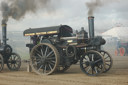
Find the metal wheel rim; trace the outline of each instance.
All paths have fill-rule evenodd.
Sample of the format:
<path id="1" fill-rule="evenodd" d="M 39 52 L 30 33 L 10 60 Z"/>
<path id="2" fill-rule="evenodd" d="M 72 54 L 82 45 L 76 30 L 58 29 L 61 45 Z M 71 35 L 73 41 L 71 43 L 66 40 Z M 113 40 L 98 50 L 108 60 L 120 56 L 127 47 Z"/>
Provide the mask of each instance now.
<path id="1" fill-rule="evenodd" d="M 43 44 L 39 44 L 34 47 L 31 52 L 30 56 L 32 69 L 38 74 L 41 75 L 47 75 L 51 74 L 56 71 L 57 67 L 59 63 L 59 54 L 57 50 L 53 45 L 46 43 L 41 43 Z"/>
<path id="2" fill-rule="evenodd" d="M 14 71 L 16 71 L 20 69 L 21 63 L 21 59 L 19 55 L 15 53 L 12 53 L 9 57 L 7 63 L 7 68 L 8 66 L 9 70 Z"/>
<path id="3" fill-rule="evenodd" d="M 113 64 L 113 60 L 110 54 L 106 51 L 101 50 L 100 52 L 103 56 L 105 60 L 105 68 L 103 72 L 104 73 L 105 73 L 110 70 Z"/>
<path id="4" fill-rule="evenodd" d="M 92 50 L 87 52 L 86 51 L 85 55 L 83 55 L 80 59 L 80 66 L 82 71 L 86 74 L 90 76 L 96 76 L 100 74 L 104 71 L 105 65 L 103 56 L 97 51 Z M 98 56 L 97 60 L 96 57 L 96 56 Z M 90 56 L 92 57 L 89 57 Z"/>

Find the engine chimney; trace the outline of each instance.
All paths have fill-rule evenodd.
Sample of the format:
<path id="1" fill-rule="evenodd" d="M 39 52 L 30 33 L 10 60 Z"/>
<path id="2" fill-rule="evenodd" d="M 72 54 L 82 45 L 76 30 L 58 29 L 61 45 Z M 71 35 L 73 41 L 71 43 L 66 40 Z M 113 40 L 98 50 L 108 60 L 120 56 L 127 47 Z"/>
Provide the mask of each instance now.
<path id="1" fill-rule="evenodd" d="M 2 35 L 3 45 L 6 45 L 6 39 L 7 41 L 6 34 L 6 28 L 7 24 L 4 22 L 2 22 Z"/>
<path id="2" fill-rule="evenodd" d="M 94 38 L 95 34 L 94 36 L 94 16 L 89 16 L 88 18 L 89 30 L 89 36 L 90 38 Z"/>

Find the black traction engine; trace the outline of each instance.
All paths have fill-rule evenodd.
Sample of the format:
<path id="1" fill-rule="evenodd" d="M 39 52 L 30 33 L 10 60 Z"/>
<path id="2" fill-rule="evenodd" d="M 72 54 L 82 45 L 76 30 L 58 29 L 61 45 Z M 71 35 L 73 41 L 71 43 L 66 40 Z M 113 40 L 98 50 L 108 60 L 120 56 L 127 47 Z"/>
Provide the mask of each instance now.
<path id="1" fill-rule="evenodd" d="M 112 59 L 109 53 L 105 51 L 101 50 L 101 45 L 103 45 L 105 44 L 105 40 L 100 36 L 94 36 L 94 18 L 95 17 L 92 16 L 88 17 L 89 25 L 89 36 L 88 38 L 88 33 L 82 28 L 80 32 L 76 31 L 75 35 L 72 28 L 66 25 L 55 26 L 49 27 L 37 28 L 31 29 L 31 28 L 24 31 L 24 36 L 30 36 L 30 43 L 26 45 L 30 50 L 30 60 L 32 69 L 38 74 L 43 75 L 47 75 L 51 74 L 55 72 L 63 72 L 70 68 L 71 65 L 74 64 L 79 63 L 80 65 L 81 70 L 86 74 L 90 76 L 94 76 L 99 74 L 103 72 L 107 72 L 112 66 Z"/>
<path id="2" fill-rule="evenodd" d="M 2 44 L 0 41 L 0 71 L 2 71 L 5 63 L 6 65 L 7 63 L 7 68 L 8 66 L 9 70 L 14 71 L 20 70 L 19 69 L 21 65 L 21 60 L 20 56 L 16 53 L 15 54 L 12 50 L 12 47 L 9 45 L 7 43 L 6 33 L 7 29 L 6 30 L 7 24 L 3 22 L 2 23 Z"/>

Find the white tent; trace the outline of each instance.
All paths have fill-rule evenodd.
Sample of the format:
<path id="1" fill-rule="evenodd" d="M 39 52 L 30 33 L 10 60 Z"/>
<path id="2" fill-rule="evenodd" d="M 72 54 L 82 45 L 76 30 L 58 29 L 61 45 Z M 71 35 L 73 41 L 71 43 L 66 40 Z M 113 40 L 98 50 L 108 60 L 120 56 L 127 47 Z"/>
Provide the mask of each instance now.
<path id="1" fill-rule="evenodd" d="M 107 36 L 112 37 L 116 37 L 121 40 L 124 41 L 128 41 L 128 27 L 115 27 L 111 29 L 103 33 L 102 32 L 102 36 L 106 36 L 109 37 Z"/>

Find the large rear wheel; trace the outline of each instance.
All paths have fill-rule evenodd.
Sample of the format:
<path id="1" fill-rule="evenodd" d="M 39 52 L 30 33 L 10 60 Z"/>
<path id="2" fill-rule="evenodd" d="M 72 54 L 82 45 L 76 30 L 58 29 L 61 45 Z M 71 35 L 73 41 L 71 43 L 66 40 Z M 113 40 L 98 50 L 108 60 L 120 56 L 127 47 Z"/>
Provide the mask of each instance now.
<path id="1" fill-rule="evenodd" d="M 59 54 L 57 50 L 53 45 L 46 43 L 41 43 L 43 44 L 39 44 L 35 46 L 34 47 L 31 52 L 30 56 L 32 69 L 38 74 L 41 75 L 47 75 L 51 74 L 55 72 L 59 64 L 60 58 Z"/>
<path id="2" fill-rule="evenodd" d="M 103 72 L 105 67 L 105 63 L 103 62 L 105 62 L 103 56 L 97 51 L 92 50 L 87 52 L 80 58 L 80 67 L 82 71 L 86 74 L 90 76 L 96 76 Z"/>

